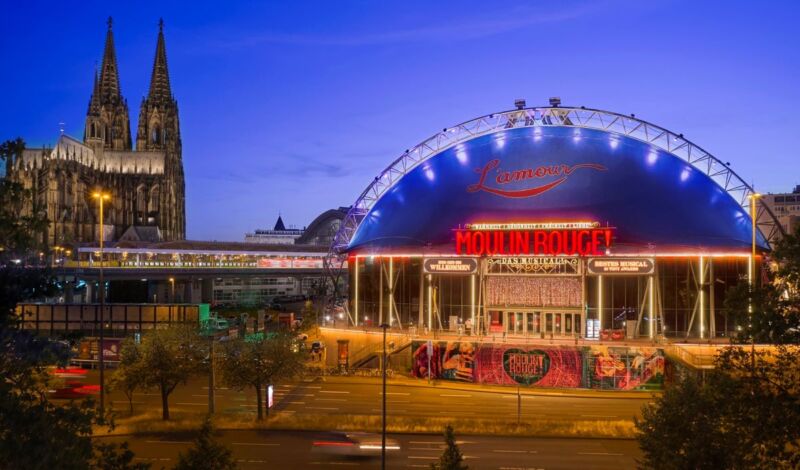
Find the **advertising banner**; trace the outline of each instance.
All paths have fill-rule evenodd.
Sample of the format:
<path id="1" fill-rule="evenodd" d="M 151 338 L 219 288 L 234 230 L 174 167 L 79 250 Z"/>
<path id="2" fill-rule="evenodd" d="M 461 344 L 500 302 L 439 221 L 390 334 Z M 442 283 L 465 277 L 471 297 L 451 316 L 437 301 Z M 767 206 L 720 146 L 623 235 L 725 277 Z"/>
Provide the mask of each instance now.
<path id="1" fill-rule="evenodd" d="M 285 268 L 287 269 L 292 267 L 292 260 L 288 258 L 259 258 L 258 261 L 258 268 Z"/>
<path id="2" fill-rule="evenodd" d="M 662 350 L 655 348 L 644 348 L 603 346 L 567 347 L 476 343 L 460 341 L 443 342 L 415 341 L 412 345 L 412 376 L 424 379 L 431 379 L 501 385 L 560 388 L 579 388 L 621 390 L 660 389 L 663 384 L 665 362 Z"/>

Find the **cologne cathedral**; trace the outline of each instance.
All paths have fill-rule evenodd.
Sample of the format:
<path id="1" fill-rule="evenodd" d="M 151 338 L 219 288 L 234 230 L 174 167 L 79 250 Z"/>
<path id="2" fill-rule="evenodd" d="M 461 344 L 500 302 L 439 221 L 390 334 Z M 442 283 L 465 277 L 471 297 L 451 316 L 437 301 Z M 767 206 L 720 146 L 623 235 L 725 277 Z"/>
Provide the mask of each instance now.
<path id="1" fill-rule="evenodd" d="M 127 100 L 122 95 L 111 21 L 109 17 L 104 53 L 100 70 L 95 72 L 94 83 L 86 117 L 83 139 L 79 140 L 62 133 L 54 146 L 27 150 L 7 165 L 7 175 L 33 191 L 34 196 L 27 210 L 45 211 L 49 222 L 44 241 L 50 245 L 97 243 L 100 231 L 99 203 L 92 195 L 100 191 L 111 195 L 104 205 L 103 235 L 106 241 L 124 240 L 153 242 L 185 239 L 185 191 L 178 107 L 170 86 L 163 26 L 160 22 L 149 91 L 141 102 L 134 150 L 132 141 Z"/>

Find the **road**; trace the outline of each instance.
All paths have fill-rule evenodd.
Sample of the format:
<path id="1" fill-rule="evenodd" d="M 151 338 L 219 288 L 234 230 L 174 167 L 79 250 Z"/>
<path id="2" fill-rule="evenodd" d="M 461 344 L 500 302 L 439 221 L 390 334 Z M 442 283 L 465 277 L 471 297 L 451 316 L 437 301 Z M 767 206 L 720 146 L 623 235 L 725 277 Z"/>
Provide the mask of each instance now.
<path id="1" fill-rule="evenodd" d="M 387 412 L 390 416 L 480 418 L 516 418 L 518 402 L 515 388 L 506 388 L 507 392 L 486 391 L 476 387 L 461 390 L 441 387 L 411 386 L 409 380 L 390 381 L 387 391 Z M 324 380 L 277 385 L 275 389 L 275 410 L 290 413 L 320 415 L 379 415 L 381 410 L 381 392 L 379 379 L 340 377 L 329 377 Z M 599 392 L 585 396 L 559 395 L 522 395 L 521 402 L 522 419 L 547 418 L 582 420 L 604 420 L 627 419 L 640 415 L 641 407 L 651 399 L 645 394 L 640 398 L 618 398 L 611 392 Z M 171 411 L 185 411 L 206 412 L 208 404 L 208 380 L 196 379 L 175 389 L 169 400 Z M 218 386 L 215 401 L 217 413 L 254 413 L 256 406 L 255 392 L 251 389 L 240 391 Z M 160 395 L 156 389 L 135 393 L 134 406 L 137 412 L 146 409 L 161 409 Z M 113 392 L 108 399 L 115 409 L 124 414 L 127 410 L 127 399 L 120 392 Z M 93 371 L 86 382 L 97 383 L 97 375 Z"/>
<path id="2" fill-rule="evenodd" d="M 635 460 L 641 456 L 634 440 L 564 439 L 458 436 L 458 444 L 470 469 L 532 470 L 537 469 L 620 469 L 635 468 Z M 275 468 L 295 469 L 316 468 L 356 468 L 371 469 L 381 467 L 378 459 L 355 459 L 312 452 L 312 441 L 326 437 L 323 433 L 308 432 L 234 430 L 220 432 L 217 438 L 232 450 L 235 458 L 242 469 Z M 191 446 L 192 435 L 175 433 L 167 435 L 131 436 L 112 438 L 118 441 L 127 440 L 138 461 L 151 462 L 154 468 L 175 466 L 179 453 Z M 436 435 L 389 435 L 400 443 L 400 450 L 389 454 L 386 468 L 426 468 L 440 456 L 443 448 L 443 437 Z"/>

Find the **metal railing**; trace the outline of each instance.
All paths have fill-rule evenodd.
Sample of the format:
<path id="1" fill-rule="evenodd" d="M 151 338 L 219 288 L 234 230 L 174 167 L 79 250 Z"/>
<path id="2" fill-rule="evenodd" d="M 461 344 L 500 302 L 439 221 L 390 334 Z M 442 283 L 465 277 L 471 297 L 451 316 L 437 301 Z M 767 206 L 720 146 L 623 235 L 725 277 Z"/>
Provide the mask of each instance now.
<path id="1" fill-rule="evenodd" d="M 445 129 L 404 152 L 374 179 L 360 195 L 350 209 L 335 236 L 325 263 L 327 270 L 340 269 L 346 258 L 342 254 L 357 230 L 362 220 L 379 199 L 405 175 L 422 163 L 443 151 L 471 139 L 484 135 L 513 128 L 558 127 L 584 128 L 614 133 L 639 140 L 680 158 L 708 176 L 731 196 L 747 211 L 749 198 L 755 191 L 725 163 L 679 134 L 634 117 L 606 111 L 581 107 L 538 107 L 513 110 L 490 114 Z M 783 228 L 769 208 L 762 201 L 756 221 L 762 234 L 769 240 L 776 233 L 783 233 Z"/>

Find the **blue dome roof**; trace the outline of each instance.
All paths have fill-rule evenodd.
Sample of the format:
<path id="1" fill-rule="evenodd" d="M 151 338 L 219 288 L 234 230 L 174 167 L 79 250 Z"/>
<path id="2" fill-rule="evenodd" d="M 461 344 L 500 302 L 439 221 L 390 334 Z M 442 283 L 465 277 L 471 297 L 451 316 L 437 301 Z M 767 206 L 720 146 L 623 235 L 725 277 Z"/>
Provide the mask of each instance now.
<path id="1" fill-rule="evenodd" d="M 348 250 L 373 249 L 392 249 L 448 245 L 453 246 L 456 228 L 465 224 L 561 221 L 594 221 L 616 228 L 616 245 L 653 246 L 658 250 L 681 249 L 745 250 L 751 245 L 751 219 L 736 200 L 708 176 L 677 156 L 635 139 L 610 132 L 561 126 L 506 129 L 462 142 L 429 158 L 404 175 L 370 208 L 350 240 Z M 759 231 L 757 243 L 763 249 L 768 249 L 768 244 Z"/>

